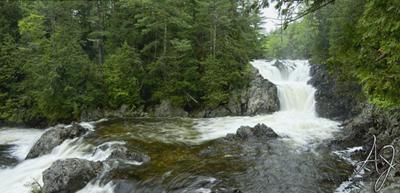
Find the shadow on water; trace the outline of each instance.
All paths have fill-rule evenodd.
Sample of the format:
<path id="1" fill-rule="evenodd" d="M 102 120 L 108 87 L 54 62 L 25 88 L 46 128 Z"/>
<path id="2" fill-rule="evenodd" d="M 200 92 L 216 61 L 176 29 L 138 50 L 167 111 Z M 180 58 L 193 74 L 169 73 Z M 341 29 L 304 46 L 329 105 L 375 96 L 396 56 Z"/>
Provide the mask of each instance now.
<path id="1" fill-rule="evenodd" d="M 233 192 L 240 190 L 242 192 L 333 192 L 337 186 L 351 174 L 352 168 L 332 154 L 329 148 L 321 145 L 316 148 L 299 150 L 283 140 L 275 139 L 268 141 L 251 140 L 247 141 L 232 141 L 221 139 L 200 143 L 197 139 L 199 134 L 196 130 L 192 129 L 193 123 L 190 119 L 161 119 L 139 118 L 141 119 L 117 120 L 109 121 L 97 125 L 95 134 L 89 138 L 89 142 L 97 145 L 107 141 L 125 141 L 129 149 L 142 151 L 151 157 L 151 162 L 140 166 L 130 166 L 114 171 L 112 175 L 112 179 L 124 180 L 122 185 L 117 185 L 117 192 L 124 192 L 128 189 L 133 189 L 137 192 Z"/>

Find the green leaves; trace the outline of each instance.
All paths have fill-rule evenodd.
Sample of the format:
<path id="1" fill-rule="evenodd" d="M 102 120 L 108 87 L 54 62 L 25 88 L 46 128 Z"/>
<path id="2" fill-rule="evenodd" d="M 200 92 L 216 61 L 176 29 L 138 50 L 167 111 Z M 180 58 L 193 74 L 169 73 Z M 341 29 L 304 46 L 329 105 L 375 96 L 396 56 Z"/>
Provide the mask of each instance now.
<path id="1" fill-rule="evenodd" d="M 121 48 L 117 49 L 115 53 L 109 56 L 106 62 L 104 69 L 104 77 L 106 85 L 108 98 L 108 103 L 111 107 L 116 108 L 120 107 L 122 105 L 138 106 L 141 102 L 140 93 L 141 81 L 143 81 L 144 71 L 142 62 L 138 54 L 135 49 L 131 47 L 125 42 Z"/>
<path id="2" fill-rule="evenodd" d="M 117 109 L 124 104 L 134 108 L 140 106 L 151 107 L 166 98 L 174 105 L 190 110 L 225 104 L 233 91 L 246 85 L 248 81 L 248 65 L 250 60 L 262 55 L 259 29 L 260 21 L 259 6 L 255 1 L 205 0 L 161 0 L 126 0 L 114 1 L 110 0 L 54 1 L 35 0 L 37 1 L 10 1 L 6 3 L 0 2 L 0 38 L 1 42 L 0 65 L 0 119 L 14 120 L 28 122 L 34 120 L 43 120 L 53 123 L 80 119 L 81 113 L 93 109 Z"/>

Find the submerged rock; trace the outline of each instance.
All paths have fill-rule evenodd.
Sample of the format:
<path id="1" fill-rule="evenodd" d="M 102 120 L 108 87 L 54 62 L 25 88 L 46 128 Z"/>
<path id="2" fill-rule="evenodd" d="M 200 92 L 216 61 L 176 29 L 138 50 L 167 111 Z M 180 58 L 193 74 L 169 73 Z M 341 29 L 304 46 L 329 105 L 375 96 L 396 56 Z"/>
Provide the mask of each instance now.
<path id="1" fill-rule="evenodd" d="M 73 193 L 83 188 L 84 187 L 101 172 L 102 167 L 102 163 L 98 162 L 94 162 L 86 160 L 73 158 L 73 159 L 59 160 L 55 162 L 47 169 L 43 173 L 43 183 L 44 183 L 42 191 L 44 193 Z"/>
<path id="2" fill-rule="evenodd" d="M 79 137 L 87 133 L 88 129 L 84 128 L 78 124 L 74 123 L 70 126 L 66 127 L 57 127 L 47 130 L 40 138 L 31 149 L 26 157 L 26 159 L 30 159 L 38 157 L 42 155 L 50 153 L 52 149 L 59 145 L 64 141 L 68 139 L 72 139 L 78 137 Z"/>
<path id="3" fill-rule="evenodd" d="M 138 151 L 131 151 L 123 145 L 121 144 L 113 144 L 110 148 L 114 149 L 113 150 L 109 157 L 108 157 L 106 161 L 110 161 L 115 160 L 125 162 L 129 162 L 146 163 L 150 161 L 150 157 L 145 154 Z"/>

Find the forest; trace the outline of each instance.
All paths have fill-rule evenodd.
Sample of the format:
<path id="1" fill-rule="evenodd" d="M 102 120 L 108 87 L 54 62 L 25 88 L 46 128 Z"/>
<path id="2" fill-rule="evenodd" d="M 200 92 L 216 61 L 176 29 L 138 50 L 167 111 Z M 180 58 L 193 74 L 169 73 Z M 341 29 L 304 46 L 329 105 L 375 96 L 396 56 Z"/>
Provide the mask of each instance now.
<path id="1" fill-rule="evenodd" d="M 189 111 L 197 108 L 217 106 L 226 102 L 232 90 L 241 88 L 248 81 L 247 70 L 250 60 L 262 55 L 262 46 L 260 28 L 260 6 L 251 1 L 213 0 L 185 0 L 181 1 L 169 0 L 158 1 L 126 0 L 115 1 L 109 0 L 99 1 L 49 1 L 45 0 L 31 1 L 20 0 L 10 1 L 0 1 L 0 75 L 0 120 L 28 123 L 46 122 L 53 123 L 79 119 L 80 113 L 94 109 L 116 109 L 125 104 L 130 108 L 148 107 L 160 103 L 160 99 L 168 99 L 175 106 L 182 107 Z"/>
<path id="2" fill-rule="evenodd" d="M 215 107 L 227 103 L 231 92 L 245 86 L 249 80 L 249 61 L 259 58 L 271 58 L 309 59 L 312 63 L 328 65 L 332 72 L 338 72 L 343 80 L 354 80 L 360 83 L 370 102 L 382 107 L 395 107 L 400 105 L 400 1 L 365 0 L 305 1 L 296 4 L 291 1 L 284 7 L 284 1 L 272 1 L 280 12 L 284 22 L 282 27 L 265 35 L 260 29 L 262 19 L 260 13 L 263 7 L 269 6 L 269 1 L 229 0 L 159 0 L 54 1 L 40 0 L 36 1 L 16 0 L 0 1 L 0 120 L 11 122 L 33 123 L 44 122 L 52 123 L 77 120 L 83 112 L 95 109 L 117 109 L 124 104 L 131 109 L 152 107 L 164 99 L 171 101 L 172 105 L 191 111 L 207 107 Z M 291 18 L 295 6 L 306 14 L 298 18 Z"/>
<path id="3" fill-rule="evenodd" d="M 161 192 L 182 193 L 293 193 L 316 192 L 321 193 L 400 192 L 400 0 L 0 0 L 0 193 L 157 193 Z M 269 24 L 268 19 L 273 19 L 277 25 Z"/>
<path id="4" fill-rule="evenodd" d="M 265 58 L 272 58 L 310 59 L 310 63 L 321 64 L 326 64 L 332 73 L 341 76 L 339 80 L 343 82 L 350 81 L 356 81 L 362 85 L 365 95 L 371 103 L 384 108 L 400 107 L 400 1 L 366 0 L 336 0 L 296 21 L 289 24 L 268 34 L 263 44 Z"/>

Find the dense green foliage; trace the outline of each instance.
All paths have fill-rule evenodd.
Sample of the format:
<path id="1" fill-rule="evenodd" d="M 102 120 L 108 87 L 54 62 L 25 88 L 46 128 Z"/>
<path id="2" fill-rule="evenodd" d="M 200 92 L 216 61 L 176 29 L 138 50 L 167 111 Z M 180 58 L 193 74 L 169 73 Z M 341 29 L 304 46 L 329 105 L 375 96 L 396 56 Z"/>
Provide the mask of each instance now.
<path id="1" fill-rule="evenodd" d="M 310 25 L 307 20 L 304 20 L 300 22 L 293 23 L 286 28 L 288 29 L 282 30 L 282 29 L 274 31 L 268 34 L 264 41 L 264 53 L 267 58 L 276 58 L 299 59 L 306 59 L 310 57 L 311 42 L 311 38 L 313 38 L 313 31 Z"/>
<path id="2" fill-rule="evenodd" d="M 254 1 L 240 0 L 236 1 L 228 0 L 113 0 L 41 1 L 9 0 L 0 2 L 0 120 L 35 123 L 39 121 L 51 122 L 78 120 L 83 112 L 93 109 L 119 109 L 123 104 L 132 109 L 153 106 L 165 99 L 171 101 L 173 105 L 182 107 L 189 111 L 200 108 L 213 107 L 226 103 L 232 91 L 243 87 L 248 81 L 247 67 L 251 59 L 261 54 L 259 6 L 254 6 Z"/>
<path id="3" fill-rule="evenodd" d="M 363 87 L 366 95 L 372 103 L 376 104 L 382 107 L 389 107 L 400 106 L 400 1 L 368 0 L 337 0 L 333 3 L 328 5 L 305 17 L 300 21 L 290 24 L 286 30 L 281 35 L 281 30 L 273 31 L 266 39 L 265 46 L 267 57 L 310 58 L 313 63 L 326 63 L 331 71 L 340 76 L 345 81 L 350 79 L 358 81 Z"/>

